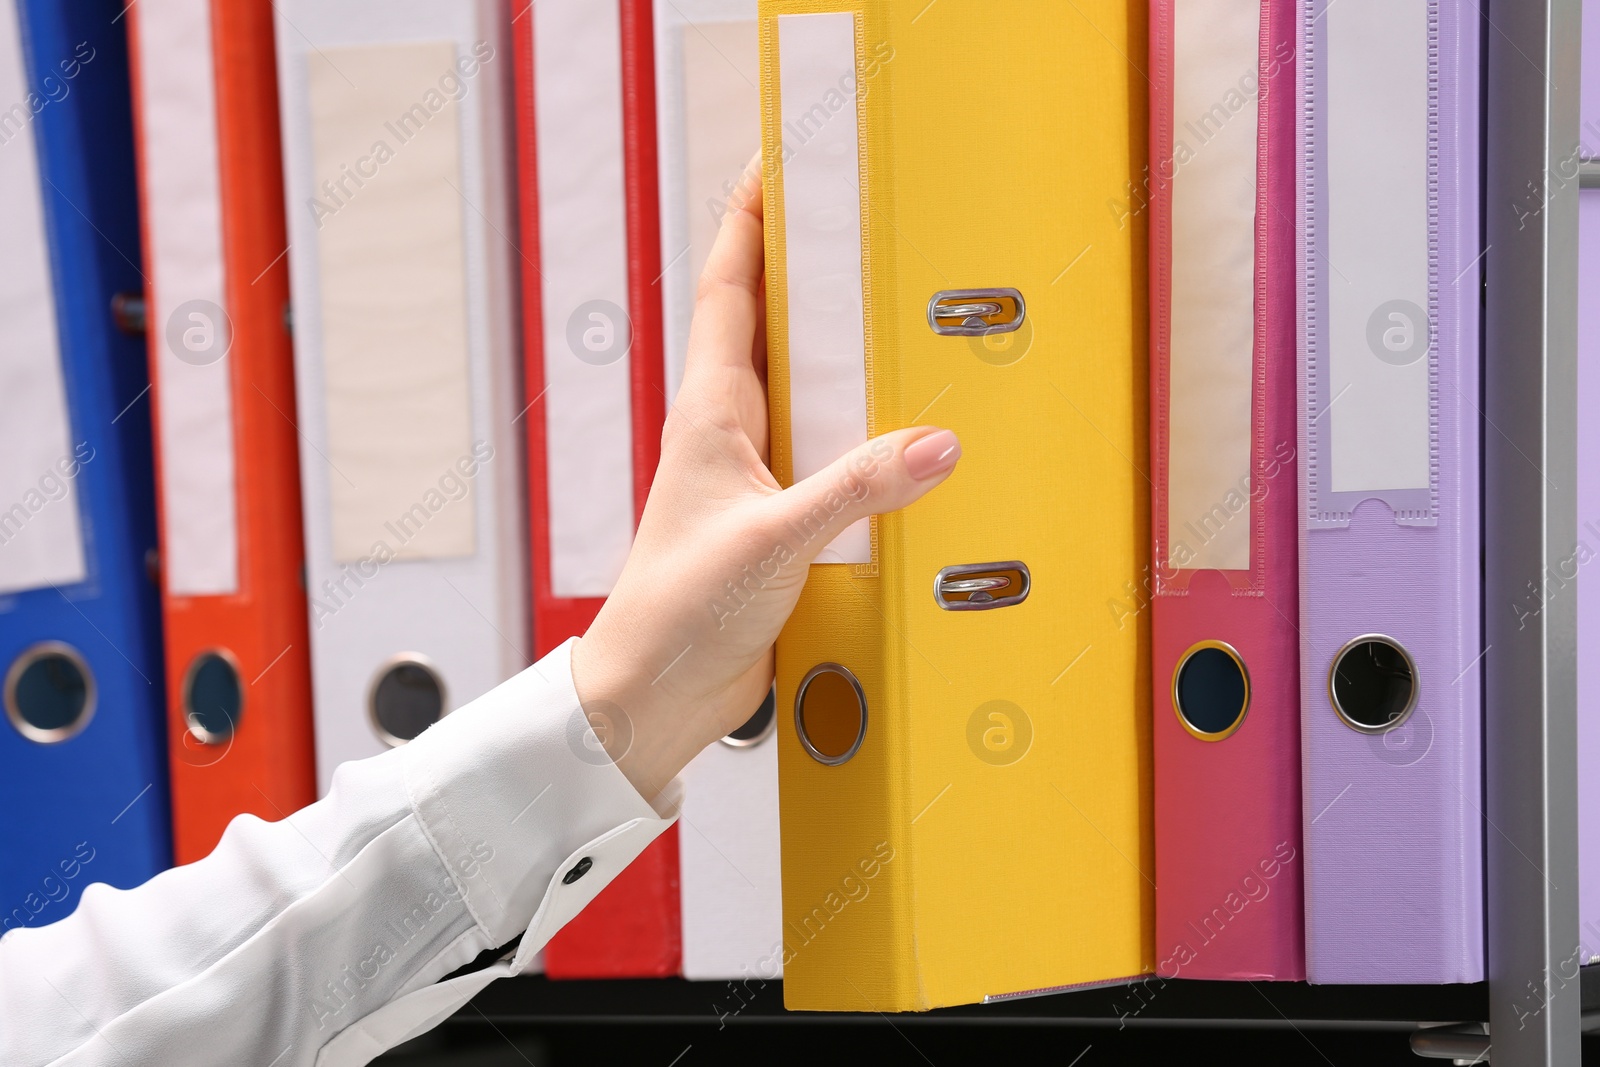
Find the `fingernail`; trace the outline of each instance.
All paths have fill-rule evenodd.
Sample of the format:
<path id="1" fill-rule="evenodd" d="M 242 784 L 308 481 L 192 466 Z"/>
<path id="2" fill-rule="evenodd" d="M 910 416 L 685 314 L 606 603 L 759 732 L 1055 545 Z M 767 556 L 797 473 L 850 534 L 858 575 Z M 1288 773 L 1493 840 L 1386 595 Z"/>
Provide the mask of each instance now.
<path id="1" fill-rule="evenodd" d="M 917 440 L 905 449 L 904 458 L 908 472 L 915 480 L 926 480 L 947 472 L 955 466 L 962 454 L 961 445 L 955 433 L 949 430 L 940 430 Z"/>

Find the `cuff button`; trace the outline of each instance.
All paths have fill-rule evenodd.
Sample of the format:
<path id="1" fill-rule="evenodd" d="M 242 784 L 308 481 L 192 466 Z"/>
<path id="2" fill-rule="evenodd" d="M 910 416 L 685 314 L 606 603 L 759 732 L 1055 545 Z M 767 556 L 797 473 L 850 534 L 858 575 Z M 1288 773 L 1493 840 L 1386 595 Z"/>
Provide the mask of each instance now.
<path id="1" fill-rule="evenodd" d="M 593 865 L 591 858 L 583 857 L 577 864 L 564 875 L 562 882 L 565 885 L 573 884 L 591 869 Z"/>

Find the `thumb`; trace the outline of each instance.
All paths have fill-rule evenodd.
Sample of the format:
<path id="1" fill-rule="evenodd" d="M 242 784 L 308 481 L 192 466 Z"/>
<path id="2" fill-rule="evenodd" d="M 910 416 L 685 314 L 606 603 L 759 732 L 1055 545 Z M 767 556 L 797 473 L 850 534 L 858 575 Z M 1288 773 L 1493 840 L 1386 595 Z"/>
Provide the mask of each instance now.
<path id="1" fill-rule="evenodd" d="M 784 522 L 811 535 L 797 556 L 807 565 L 848 526 L 866 517 L 905 508 L 943 482 L 951 474 L 961 456 L 961 446 L 954 431 L 924 426 L 895 431 L 870 440 L 845 454 L 824 469 L 790 487 L 775 498 Z"/>

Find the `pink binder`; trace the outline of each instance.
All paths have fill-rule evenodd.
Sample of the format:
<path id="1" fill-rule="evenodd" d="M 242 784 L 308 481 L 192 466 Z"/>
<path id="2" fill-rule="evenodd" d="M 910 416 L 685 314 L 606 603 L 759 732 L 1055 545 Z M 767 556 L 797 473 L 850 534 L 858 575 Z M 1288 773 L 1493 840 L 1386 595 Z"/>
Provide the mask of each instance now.
<path id="1" fill-rule="evenodd" d="M 1153 637 L 1157 961 L 1163 977 L 1294 980 L 1304 977 L 1297 650 L 1294 101 L 1295 6 L 1288 0 L 1151 0 L 1152 277 Z"/>

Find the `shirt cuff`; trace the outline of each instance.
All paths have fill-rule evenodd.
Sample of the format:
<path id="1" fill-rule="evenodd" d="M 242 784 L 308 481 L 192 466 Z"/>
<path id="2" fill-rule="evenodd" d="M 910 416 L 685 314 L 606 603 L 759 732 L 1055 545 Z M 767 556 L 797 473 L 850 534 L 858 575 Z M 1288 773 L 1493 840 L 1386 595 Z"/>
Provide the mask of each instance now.
<path id="1" fill-rule="evenodd" d="M 682 787 L 674 780 L 653 805 L 645 800 L 611 760 L 588 723 L 572 681 L 570 658 L 574 640 L 569 640 L 537 663 L 446 717 L 401 750 L 406 788 L 425 834 L 457 883 L 468 908 L 493 945 L 505 944 L 526 931 L 522 951 L 534 950 L 574 915 L 675 820 Z M 538 912 L 540 931 L 529 928 Z"/>

